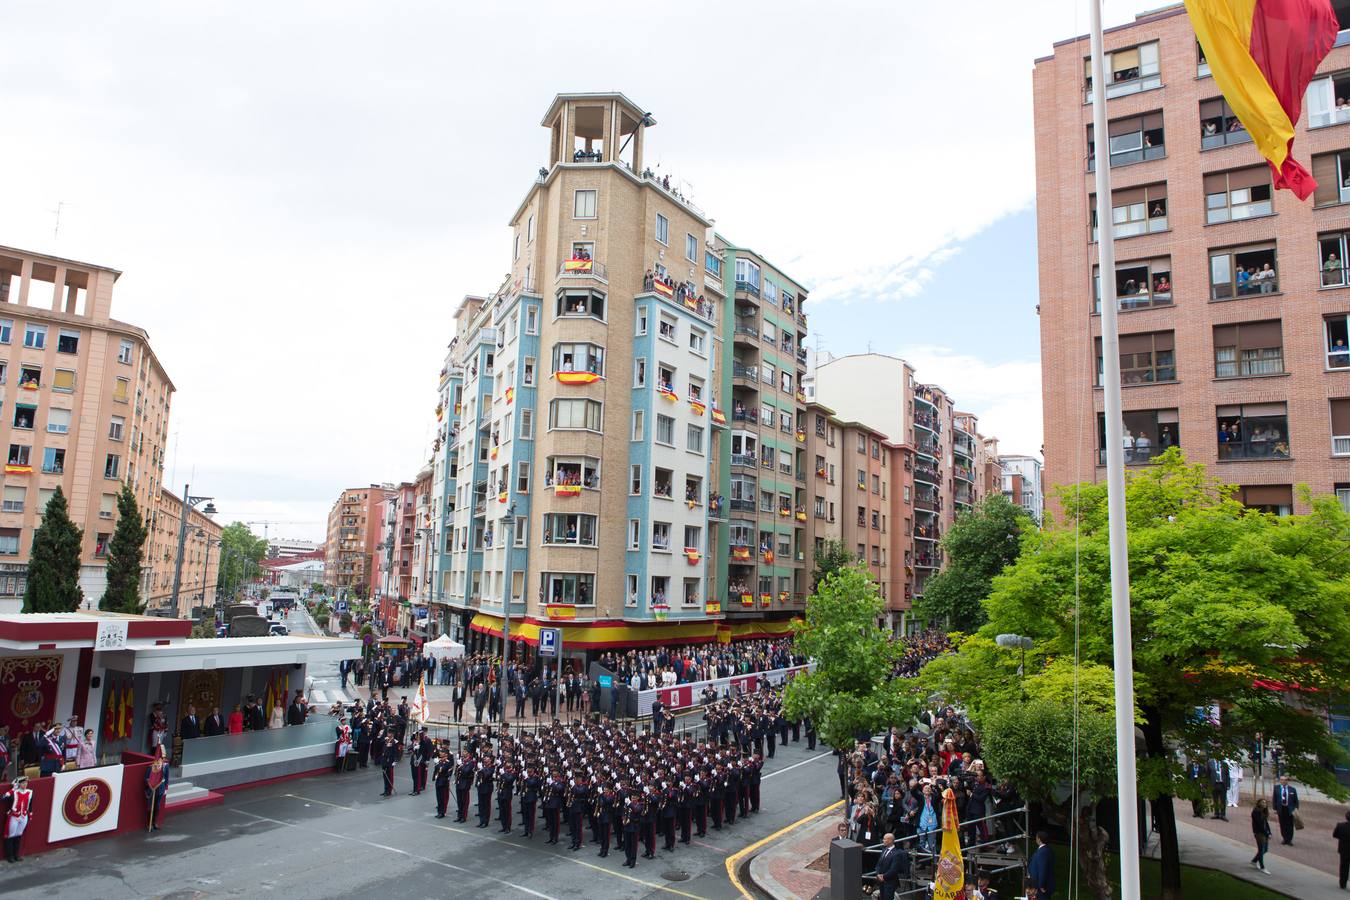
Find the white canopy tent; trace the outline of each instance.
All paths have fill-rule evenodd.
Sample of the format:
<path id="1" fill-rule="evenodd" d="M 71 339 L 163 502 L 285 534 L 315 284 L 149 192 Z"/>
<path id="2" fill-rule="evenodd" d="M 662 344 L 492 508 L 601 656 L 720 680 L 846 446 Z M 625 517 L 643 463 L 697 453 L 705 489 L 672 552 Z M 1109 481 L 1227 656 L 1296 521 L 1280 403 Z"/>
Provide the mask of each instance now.
<path id="1" fill-rule="evenodd" d="M 465 645 L 449 638 L 447 634 L 442 634 L 438 638 L 423 645 L 423 655 L 436 657 L 463 658 L 465 651 Z"/>

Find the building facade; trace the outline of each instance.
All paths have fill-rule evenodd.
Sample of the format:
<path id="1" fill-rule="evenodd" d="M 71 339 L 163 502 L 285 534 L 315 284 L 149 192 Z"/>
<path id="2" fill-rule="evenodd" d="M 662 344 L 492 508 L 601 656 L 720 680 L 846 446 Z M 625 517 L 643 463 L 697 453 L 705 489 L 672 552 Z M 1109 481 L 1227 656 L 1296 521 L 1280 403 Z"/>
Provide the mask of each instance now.
<path id="1" fill-rule="evenodd" d="M 268 558 L 293 558 L 302 557 L 321 549 L 323 545 L 319 543 L 295 539 L 276 538 L 268 540 Z"/>
<path id="2" fill-rule="evenodd" d="M 113 269 L 0 246 L 0 398 L 7 401 L 0 419 L 0 439 L 7 448 L 0 516 L 0 610 L 18 611 L 24 591 L 32 536 L 49 498 L 59 485 L 68 499 L 72 520 L 83 529 L 81 583 L 86 605 L 97 605 L 105 587 L 106 552 L 116 521 L 116 497 L 123 483 L 131 484 L 144 519 L 150 519 L 158 501 L 174 386 L 155 355 L 145 330 L 111 318 L 113 285 L 121 273 Z"/>
<path id="3" fill-rule="evenodd" d="M 380 544 L 381 504 L 394 490 L 393 485 L 372 485 L 344 490 L 332 507 L 328 516 L 325 550 L 324 584 L 331 590 L 373 598 L 380 590 L 383 571 L 378 562 L 376 546 Z"/>
<path id="4" fill-rule="evenodd" d="M 1039 523 L 1044 522 L 1044 497 L 1042 483 L 1042 468 L 1040 460 L 1036 457 L 1022 455 L 1014 456 L 1001 456 L 1003 486 L 1002 491 L 1013 503 L 1021 506 L 1033 520 Z"/>
<path id="5" fill-rule="evenodd" d="M 1105 35 L 1107 83 L 1100 95 L 1085 78 L 1088 39 L 1064 40 L 1034 66 L 1037 155 L 1037 195 L 1046 483 L 1051 486 L 1105 478 L 1096 230 L 1092 113 L 1094 99 L 1107 103 L 1116 270 L 1104 280 L 1112 302 L 1118 303 L 1126 465 L 1138 467 L 1173 445 L 1223 481 L 1239 487 L 1238 499 L 1250 506 L 1282 513 L 1301 509 L 1298 484 L 1350 500 L 1350 279 L 1345 261 L 1350 222 L 1350 131 L 1338 103 L 1350 90 L 1350 48 L 1343 39 L 1326 57 L 1307 93 L 1305 113 L 1297 124 L 1294 151 L 1320 182 L 1310 203 L 1272 189 L 1270 170 L 1220 95 L 1183 8 L 1179 5 L 1140 16 Z"/>
<path id="6" fill-rule="evenodd" d="M 142 598 L 148 613 L 191 618 L 194 608 L 212 609 L 215 605 L 220 561 L 222 527 L 198 509 L 189 508 L 183 551 L 178 600 L 175 605 L 173 594 L 173 580 L 177 568 L 178 550 L 183 511 L 182 498 L 161 486 L 155 510 L 146 521 L 147 535 L 145 544 Z"/>

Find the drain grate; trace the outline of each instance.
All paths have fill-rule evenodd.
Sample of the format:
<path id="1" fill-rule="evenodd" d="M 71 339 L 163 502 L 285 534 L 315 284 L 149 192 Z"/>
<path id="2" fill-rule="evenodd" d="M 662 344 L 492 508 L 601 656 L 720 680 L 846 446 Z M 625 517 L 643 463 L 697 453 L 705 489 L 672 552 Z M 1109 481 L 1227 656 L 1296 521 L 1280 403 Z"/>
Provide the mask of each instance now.
<path id="1" fill-rule="evenodd" d="M 686 881 L 690 879 L 690 874 L 682 871 L 673 869 L 663 872 L 661 877 L 667 881 L 678 882 Z"/>

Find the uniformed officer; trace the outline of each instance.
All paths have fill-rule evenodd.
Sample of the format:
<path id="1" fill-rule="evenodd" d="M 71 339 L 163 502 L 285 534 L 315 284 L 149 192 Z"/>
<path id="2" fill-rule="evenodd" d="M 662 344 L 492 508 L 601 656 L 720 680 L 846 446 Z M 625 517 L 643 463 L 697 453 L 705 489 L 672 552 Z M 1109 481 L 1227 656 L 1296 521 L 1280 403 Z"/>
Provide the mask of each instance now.
<path id="1" fill-rule="evenodd" d="M 676 803 L 680 835 L 680 842 L 686 845 L 690 844 L 694 801 L 694 794 L 690 775 L 687 770 L 681 777 L 681 781 L 676 790 Z"/>
<path id="2" fill-rule="evenodd" d="M 597 837 L 601 847 L 599 857 L 608 857 L 611 834 L 611 821 L 614 810 L 613 805 L 615 796 L 610 785 L 605 785 L 595 801 L 595 817 L 598 827 Z"/>
<path id="3" fill-rule="evenodd" d="M 535 830 L 536 812 L 536 807 L 539 796 L 542 780 L 533 766 L 527 766 L 520 784 L 520 812 L 524 836 L 531 839 Z"/>
<path id="4" fill-rule="evenodd" d="M 445 818 L 449 799 L 451 777 L 454 767 L 450 760 L 448 750 L 442 749 L 439 754 L 433 773 L 437 811 L 436 818 Z"/>
<path id="5" fill-rule="evenodd" d="M 476 765 L 475 780 L 478 802 L 478 828 L 485 828 L 489 826 L 491 814 L 491 797 L 494 786 L 495 768 L 491 754 L 486 756 Z"/>
<path id="6" fill-rule="evenodd" d="M 655 840 L 656 818 L 658 814 L 657 805 L 657 799 L 653 793 L 653 785 L 644 783 L 643 789 L 641 821 L 642 825 L 641 836 L 645 851 L 643 855 L 643 859 L 655 859 Z"/>
<path id="7" fill-rule="evenodd" d="M 516 779 L 511 765 L 504 761 L 501 766 L 496 781 L 498 809 L 498 818 L 501 825 L 498 833 L 507 834 L 511 833 L 512 823 L 512 807 L 511 803 L 514 795 L 514 787 Z"/>
<path id="8" fill-rule="evenodd" d="M 629 798 L 624 809 L 622 823 L 624 842 L 625 858 L 624 867 L 636 868 L 637 834 L 642 813 L 642 800 L 635 795 Z"/>
<path id="9" fill-rule="evenodd" d="M 563 801 L 567 786 L 556 771 L 546 775 L 545 786 L 543 796 L 543 806 L 549 837 L 547 844 L 557 844 L 560 830 L 560 819 Z"/>
<path id="10" fill-rule="evenodd" d="M 581 850 L 583 840 L 582 821 L 586 808 L 588 791 L 584 783 L 574 777 L 570 780 L 564 805 L 567 812 L 571 842 L 570 850 Z"/>
<path id="11" fill-rule="evenodd" d="M 675 785 L 667 782 L 663 782 L 663 795 L 660 813 L 661 825 L 665 840 L 664 849 L 669 852 L 674 850 L 675 842 L 675 826 L 677 807 L 679 800 L 679 792 Z"/>
<path id="12" fill-rule="evenodd" d="M 470 752 L 466 749 L 462 752 L 460 760 L 455 770 L 455 784 L 457 811 L 455 822 L 466 823 L 467 819 L 471 793 L 475 772 L 475 765 Z"/>
<path id="13" fill-rule="evenodd" d="M 388 797 L 394 794 L 395 767 L 398 759 L 398 744 L 392 732 L 385 734 L 381 755 L 381 765 L 383 772 L 384 797 Z"/>

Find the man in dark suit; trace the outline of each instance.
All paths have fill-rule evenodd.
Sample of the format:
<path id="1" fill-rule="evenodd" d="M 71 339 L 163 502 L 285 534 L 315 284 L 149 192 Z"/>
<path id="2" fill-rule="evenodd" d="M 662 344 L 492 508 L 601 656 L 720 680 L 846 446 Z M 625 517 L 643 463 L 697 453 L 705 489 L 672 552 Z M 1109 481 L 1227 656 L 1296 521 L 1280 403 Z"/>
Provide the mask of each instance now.
<path id="1" fill-rule="evenodd" d="M 895 845 L 893 833 L 886 833 L 883 837 L 883 848 L 877 863 L 875 874 L 880 885 L 879 900 L 893 900 L 900 877 L 910 875 L 910 860 L 907 852 L 901 847 Z"/>
<path id="2" fill-rule="evenodd" d="M 289 726 L 303 725 L 305 721 L 307 712 L 304 706 L 300 701 L 301 695 L 297 692 L 295 696 L 292 700 L 287 710 L 286 723 Z"/>
<path id="3" fill-rule="evenodd" d="M 1213 817 L 1217 819 L 1226 820 L 1227 797 L 1229 785 L 1228 767 L 1222 759 L 1216 758 L 1211 758 L 1207 765 L 1211 794 L 1215 809 Z"/>
<path id="4" fill-rule="evenodd" d="M 1030 860 L 1027 871 L 1027 881 L 1030 887 L 1034 887 L 1036 900 L 1050 900 L 1054 889 L 1054 864 L 1053 853 L 1048 846 L 1048 836 L 1045 831 L 1037 831 L 1036 836 L 1037 847 Z"/>
<path id="5" fill-rule="evenodd" d="M 1346 814 L 1346 821 L 1337 824 L 1333 831 L 1332 837 L 1338 842 L 1339 868 L 1339 888 L 1345 890 L 1347 886 L 1347 877 L 1350 873 L 1350 810 Z"/>
<path id="6" fill-rule="evenodd" d="M 185 740 L 197 738 L 202 734 L 196 713 L 195 706 L 190 704 L 187 708 L 187 713 L 180 722 L 180 737 Z"/>
<path id="7" fill-rule="evenodd" d="M 1283 845 L 1292 845 L 1295 830 L 1294 823 L 1294 814 L 1299 806 L 1299 800 L 1296 788 L 1289 784 L 1289 779 L 1287 775 L 1280 775 L 1279 783 L 1274 789 L 1271 806 L 1277 814 Z"/>
<path id="8" fill-rule="evenodd" d="M 211 715 L 206 718 L 202 729 L 203 736 L 217 736 L 225 733 L 226 727 L 224 720 L 220 713 L 219 707 L 213 707 Z"/>

